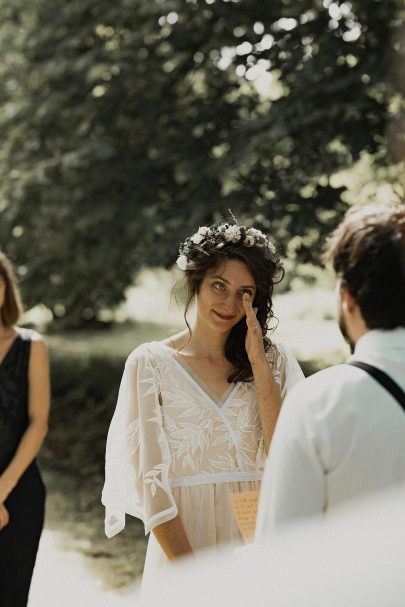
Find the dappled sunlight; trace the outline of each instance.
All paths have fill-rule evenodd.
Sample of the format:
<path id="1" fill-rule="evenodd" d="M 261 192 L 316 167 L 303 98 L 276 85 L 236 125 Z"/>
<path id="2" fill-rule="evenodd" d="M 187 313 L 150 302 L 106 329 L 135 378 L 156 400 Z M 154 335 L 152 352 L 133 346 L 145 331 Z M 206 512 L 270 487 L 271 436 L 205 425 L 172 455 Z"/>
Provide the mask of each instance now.
<path id="1" fill-rule="evenodd" d="M 154 322 L 170 329 L 170 325 L 182 326 L 184 323 L 181 294 L 177 290 L 177 295 L 173 290 L 176 284 L 180 287 L 182 283 L 182 276 L 180 272 L 175 269 L 171 271 L 159 269 L 157 270 L 145 270 L 140 273 L 136 285 L 128 289 L 126 302 L 120 307 L 117 313 L 118 317 L 135 320 L 139 322 Z M 176 294 L 178 300 L 176 303 Z"/>
<path id="2" fill-rule="evenodd" d="M 342 361 L 349 355 L 349 351 L 339 330 L 336 320 L 336 297 L 333 291 L 319 288 L 309 288 L 296 293 L 292 292 L 281 295 L 275 298 L 274 307 L 275 315 L 279 320 L 279 324 L 274 334 L 276 338 L 282 341 L 293 350 L 299 361 L 318 360 L 320 368 Z"/>

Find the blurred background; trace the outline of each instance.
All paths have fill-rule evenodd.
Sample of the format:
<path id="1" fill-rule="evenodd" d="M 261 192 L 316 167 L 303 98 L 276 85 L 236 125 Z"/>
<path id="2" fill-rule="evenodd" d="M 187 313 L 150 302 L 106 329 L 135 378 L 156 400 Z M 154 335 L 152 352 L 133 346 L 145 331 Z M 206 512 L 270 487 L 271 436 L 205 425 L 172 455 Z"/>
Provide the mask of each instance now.
<path id="1" fill-rule="evenodd" d="M 41 574 L 61 552 L 80 553 L 97 586 L 111 590 L 127 587 L 142 572 L 145 544 L 142 527 L 132 519 L 124 533 L 108 542 L 103 535 L 103 511 L 100 505 L 106 435 L 115 404 L 123 363 L 131 350 L 144 341 L 163 338 L 183 326 L 181 287 L 171 291 L 181 275 L 173 267 L 179 242 L 199 227 L 234 213 L 242 221 L 268 231 L 286 259 L 287 276 L 277 289 L 275 309 L 279 324 L 273 335 L 291 346 L 307 374 L 344 359 L 348 352 L 335 326 L 333 275 L 320 265 L 320 252 L 326 236 L 352 203 L 401 201 L 405 191 L 405 11 L 402 0 L 215 0 L 71 0 L 62 4 L 49 0 L 0 0 L 0 246 L 15 263 L 27 311 L 22 322 L 44 332 L 51 351 L 53 398 L 51 429 L 40 458 L 48 487 L 47 529 L 39 553 L 37 585 L 33 587 L 32 605 L 47 605 L 40 591 Z"/>

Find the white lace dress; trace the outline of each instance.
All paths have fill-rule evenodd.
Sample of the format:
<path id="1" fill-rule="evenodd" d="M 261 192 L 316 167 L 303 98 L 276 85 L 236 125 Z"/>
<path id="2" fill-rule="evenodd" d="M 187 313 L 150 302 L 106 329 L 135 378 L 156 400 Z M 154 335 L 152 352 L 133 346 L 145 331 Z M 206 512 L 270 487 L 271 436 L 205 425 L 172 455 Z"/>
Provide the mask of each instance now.
<path id="1" fill-rule="evenodd" d="M 179 514 L 193 550 L 222 545 L 240 538 L 229 497 L 230 493 L 259 489 L 264 463 L 263 441 L 254 383 L 240 382 L 231 385 L 221 401 L 200 381 L 173 349 L 161 342 L 150 342 L 137 347 L 127 359 L 119 393 L 117 405 L 109 430 L 106 453 L 106 479 L 102 497 L 106 510 L 106 534 L 110 537 L 122 530 L 125 524 L 125 513 L 141 518 L 145 526 L 145 533 Z M 281 343 L 268 352 L 269 361 L 274 358 L 273 375 L 281 387 L 282 399 L 303 374 L 293 355 Z M 142 584 L 152 583 L 155 571 L 169 562 L 153 534 L 150 534 Z"/>

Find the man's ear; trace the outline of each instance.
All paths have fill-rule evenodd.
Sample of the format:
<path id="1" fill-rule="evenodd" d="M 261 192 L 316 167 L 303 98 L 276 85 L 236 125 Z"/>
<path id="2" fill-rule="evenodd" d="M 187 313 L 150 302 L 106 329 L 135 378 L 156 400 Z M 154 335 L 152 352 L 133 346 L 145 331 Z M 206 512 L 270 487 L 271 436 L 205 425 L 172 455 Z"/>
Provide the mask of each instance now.
<path id="1" fill-rule="evenodd" d="M 340 286 L 340 293 L 342 308 L 350 314 L 354 312 L 357 307 L 357 302 L 356 300 L 348 288 L 344 286 Z"/>

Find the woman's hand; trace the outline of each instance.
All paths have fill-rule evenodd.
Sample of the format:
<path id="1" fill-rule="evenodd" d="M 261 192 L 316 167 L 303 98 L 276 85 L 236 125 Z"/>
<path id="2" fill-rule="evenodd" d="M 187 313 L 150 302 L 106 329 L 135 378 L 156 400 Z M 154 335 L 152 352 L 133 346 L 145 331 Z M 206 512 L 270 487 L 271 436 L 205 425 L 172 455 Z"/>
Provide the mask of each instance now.
<path id="1" fill-rule="evenodd" d="M 256 313 L 252 306 L 251 298 L 247 293 L 243 293 L 243 304 L 246 315 L 246 320 L 248 329 L 246 337 L 245 346 L 252 369 L 255 365 L 265 362 L 267 362 L 263 343 L 263 333 L 262 328 L 257 320 Z"/>
<path id="2" fill-rule="evenodd" d="M 252 368 L 261 423 L 263 435 L 265 453 L 268 453 L 270 444 L 281 406 L 281 399 L 280 388 L 274 379 L 273 373 L 270 365 L 267 360 L 263 342 L 263 332 L 257 318 L 248 294 L 243 294 L 243 301 L 248 329 L 246 339 L 246 349 Z"/>
<path id="3" fill-rule="evenodd" d="M 1 476 L 0 477 L 0 504 L 3 504 L 15 486 L 9 483 L 8 483 L 4 476 L 5 475 Z"/>
<path id="4" fill-rule="evenodd" d="M 9 514 L 6 508 L 2 502 L 0 505 L 0 530 L 1 530 L 5 527 L 6 527 L 9 522 Z"/>

